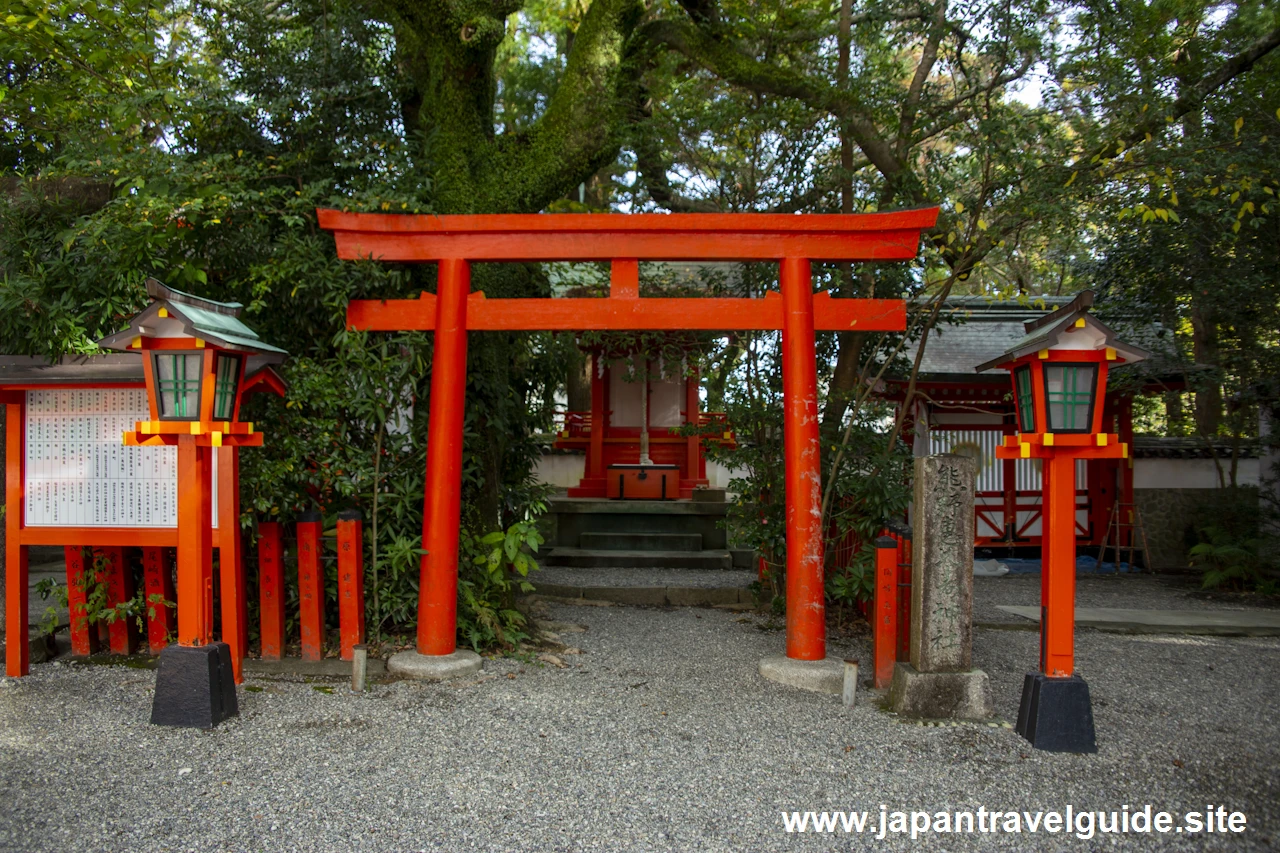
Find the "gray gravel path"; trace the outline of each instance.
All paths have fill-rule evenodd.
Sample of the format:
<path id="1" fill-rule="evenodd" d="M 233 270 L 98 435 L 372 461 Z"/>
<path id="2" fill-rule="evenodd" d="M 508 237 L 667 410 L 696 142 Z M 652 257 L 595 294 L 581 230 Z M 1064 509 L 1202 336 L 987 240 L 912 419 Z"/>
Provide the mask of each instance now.
<path id="1" fill-rule="evenodd" d="M 1272 711 L 1280 702 L 1280 640 L 1135 636 L 1079 632 L 1079 667 L 1093 688 L 1100 752 L 1092 757 L 1033 752 L 1012 730 L 975 725 L 920 727 L 884 713 L 865 689 L 856 708 L 845 712 L 835 698 L 798 692 L 759 679 L 756 662 L 783 649 L 783 634 L 760 617 L 693 609 L 552 606 L 549 618 L 585 626 L 584 633 L 557 632 L 583 654 L 562 656 L 566 669 L 509 659 L 486 661 L 484 677 L 459 684 L 392 683 L 355 697 L 340 685 L 251 677 L 240 693 L 242 715 L 208 733 L 149 727 L 153 672 L 117 667 L 39 664 L 28 679 L 5 681 L 0 696 L 0 851 L 394 851 L 915 849 L 910 839 L 786 834 L 780 817 L 783 809 L 976 808 L 1118 808 L 1148 803 L 1178 813 L 1219 803 L 1248 814 L 1250 829 L 1244 836 L 1119 836 L 1082 841 L 1056 836 L 945 836 L 927 842 L 938 850 L 1268 849 L 1280 839 L 1280 725 Z M 1035 661 L 1037 636 L 1028 632 L 978 629 L 973 657 L 991 676 L 999 715 L 1015 716 L 1022 675 Z M 870 648 L 860 641 L 832 643 L 832 654 L 870 659 Z"/>

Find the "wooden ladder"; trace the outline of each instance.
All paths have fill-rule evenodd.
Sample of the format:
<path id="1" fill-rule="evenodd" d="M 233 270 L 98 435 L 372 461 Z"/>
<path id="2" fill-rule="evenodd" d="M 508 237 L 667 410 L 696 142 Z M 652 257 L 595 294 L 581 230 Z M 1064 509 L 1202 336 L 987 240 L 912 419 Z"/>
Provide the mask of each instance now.
<path id="1" fill-rule="evenodd" d="M 1134 570 L 1134 555 L 1139 552 L 1142 554 L 1144 571 L 1151 573 L 1150 552 L 1140 510 L 1136 503 L 1126 503 L 1117 501 L 1113 506 L 1098 554 L 1099 568 L 1109 547 L 1114 548 L 1118 573 L 1122 554 L 1125 549 L 1124 543 L 1125 533 L 1128 532 L 1128 563 L 1130 571 Z M 1113 529 L 1115 533 L 1114 544 L 1112 538 Z M 1137 546 L 1140 538 L 1141 547 Z"/>

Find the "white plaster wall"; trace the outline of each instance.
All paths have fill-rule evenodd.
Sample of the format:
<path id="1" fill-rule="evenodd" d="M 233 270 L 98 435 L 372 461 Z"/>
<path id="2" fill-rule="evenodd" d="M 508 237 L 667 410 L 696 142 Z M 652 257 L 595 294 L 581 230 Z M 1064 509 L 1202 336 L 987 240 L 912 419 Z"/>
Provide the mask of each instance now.
<path id="1" fill-rule="evenodd" d="M 714 460 L 708 460 L 706 468 L 707 478 L 709 482 L 709 487 L 715 489 L 728 489 L 730 479 L 735 476 L 736 469 L 730 468 L 718 461 Z"/>
<path id="2" fill-rule="evenodd" d="M 1134 460 L 1134 488 L 1139 489 L 1211 489 L 1220 487 L 1217 468 L 1213 459 L 1199 458 L 1140 458 Z M 1238 461 L 1237 483 L 1242 486 L 1256 486 L 1259 482 L 1259 459 L 1242 459 Z M 1229 477 L 1230 460 L 1221 460 L 1225 477 Z"/>
<path id="3" fill-rule="evenodd" d="M 559 488 L 577 487 L 584 475 L 586 454 L 545 454 L 540 456 L 534 470 L 535 479 L 540 482 L 551 484 Z"/>

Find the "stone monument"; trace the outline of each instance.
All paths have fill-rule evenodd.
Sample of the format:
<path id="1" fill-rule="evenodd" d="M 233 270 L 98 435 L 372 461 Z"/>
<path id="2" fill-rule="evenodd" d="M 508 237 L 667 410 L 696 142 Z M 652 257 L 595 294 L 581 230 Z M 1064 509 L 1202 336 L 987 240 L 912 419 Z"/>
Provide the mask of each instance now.
<path id="1" fill-rule="evenodd" d="M 986 673 L 972 668 L 972 619 L 975 459 L 966 456 L 939 455 L 915 459 L 910 642 L 910 663 L 898 662 L 890 687 L 891 709 L 905 715 L 928 718 L 985 719 L 992 715 L 991 691 Z"/>

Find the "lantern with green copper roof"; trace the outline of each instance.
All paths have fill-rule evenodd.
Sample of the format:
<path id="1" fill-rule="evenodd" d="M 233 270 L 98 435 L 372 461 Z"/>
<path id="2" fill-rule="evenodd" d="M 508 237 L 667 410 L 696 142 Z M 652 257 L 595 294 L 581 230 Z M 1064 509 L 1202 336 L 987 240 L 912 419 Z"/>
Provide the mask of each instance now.
<path id="1" fill-rule="evenodd" d="M 101 340 L 101 348 L 143 353 L 151 421 L 139 422 L 133 438 L 126 433 L 125 443 L 142 445 L 173 444 L 167 437 L 181 435 L 203 436 L 198 445 L 219 446 L 226 442 L 241 446 L 260 446 L 261 436 L 255 436 L 252 424 L 239 421 L 240 404 L 246 393 L 263 382 L 278 390 L 282 383 L 273 369 L 288 353 L 262 341 L 240 318 L 243 305 L 203 299 L 168 287 L 153 279 L 147 280 L 147 291 L 154 301 L 131 321 L 129 328 Z"/>
<path id="2" fill-rule="evenodd" d="M 129 327 L 98 342 L 102 348 L 140 354 L 143 362 L 150 417 L 122 435 L 124 444 L 134 446 L 172 445 L 177 447 L 177 594 L 178 644 L 162 651 L 152 714 L 152 723 L 208 728 L 236 712 L 234 674 L 228 645 L 212 642 L 213 611 L 212 530 L 213 448 L 261 447 L 263 435 L 240 418 L 242 400 L 255 389 L 283 393 L 283 382 L 274 369 L 288 353 L 263 341 L 240 318 L 242 304 L 218 302 L 178 291 L 150 278 L 145 284 L 152 303 L 130 321 Z M 223 589 L 222 595 L 238 595 L 240 591 Z"/>
<path id="3" fill-rule="evenodd" d="M 1102 408 L 1110 366 L 1144 360 L 1150 353 L 1119 340 L 1116 332 L 1089 313 L 1094 293 L 1084 290 L 1069 304 L 1026 324 L 1026 335 L 1002 355 L 975 368 L 979 372 L 998 367 L 1010 370 L 1016 412 L 1016 435 L 1008 435 L 996 454 L 999 459 L 1038 460 L 1043 480 L 1040 672 L 1026 675 L 1017 731 L 1038 748 L 1054 751 L 1095 752 L 1095 737 L 1088 686 L 1074 671 L 1074 607 L 1077 533 L 1076 466 L 1078 460 L 1128 458 L 1128 449 L 1105 421 Z"/>

